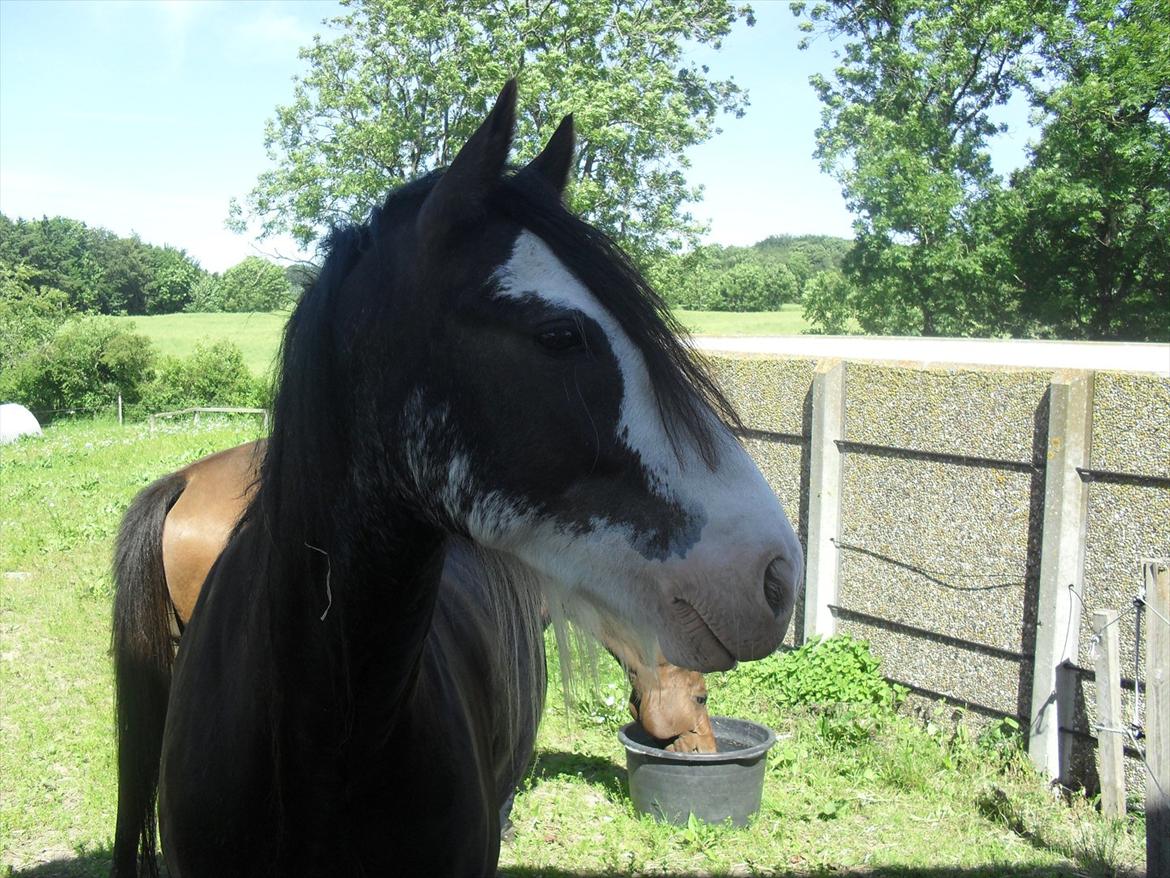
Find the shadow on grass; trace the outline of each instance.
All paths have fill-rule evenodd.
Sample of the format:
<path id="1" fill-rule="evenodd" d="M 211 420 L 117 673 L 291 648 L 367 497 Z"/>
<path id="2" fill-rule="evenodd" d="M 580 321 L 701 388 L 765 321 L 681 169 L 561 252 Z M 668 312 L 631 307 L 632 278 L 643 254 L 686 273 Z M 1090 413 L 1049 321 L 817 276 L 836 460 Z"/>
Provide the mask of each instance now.
<path id="1" fill-rule="evenodd" d="M 533 781 L 560 778 L 582 778 L 588 782 L 602 787 L 612 797 L 623 798 L 629 795 L 627 774 L 626 769 L 603 757 L 559 751 L 541 751 L 536 759 L 530 775 Z"/>
<path id="2" fill-rule="evenodd" d="M 6 878 L 9 874 L 14 878 L 104 878 L 109 874 L 112 861 L 111 852 L 107 847 L 83 852 L 72 856 L 34 865 L 18 868 L 9 873 L 0 866 L 0 878 Z"/>

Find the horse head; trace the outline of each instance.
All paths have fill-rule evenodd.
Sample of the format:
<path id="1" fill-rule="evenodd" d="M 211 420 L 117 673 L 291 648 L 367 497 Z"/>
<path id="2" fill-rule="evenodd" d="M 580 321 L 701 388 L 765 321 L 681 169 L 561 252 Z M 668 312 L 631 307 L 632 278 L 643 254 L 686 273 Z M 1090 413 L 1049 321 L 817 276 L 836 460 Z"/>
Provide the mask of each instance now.
<path id="1" fill-rule="evenodd" d="M 447 169 L 394 192 L 369 225 L 333 242 L 341 256 L 303 301 L 286 342 L 286 375 L 301 369 L 309 396 L 294 403 L 333 432 L 314 458 L 323 485 L 340 459 L 362 460 L 364 467 L 341 476 L 367 495 L 364 516 L 407 514 L 435 529 L 469 538 L 536 571 L 551 604 L 588 629 L 627 642 L 645 666 L 660 656 L 686 669 L 717 670 L 771 653 L 782 640 L 802 574 L 801 546 L 778 501 L 730 427 L 735 414 L 679 338 L 668 311 L 626 257 L 606 236 L 565 210 L 561 196 L 573 165 L 573 121 L 567 117 L 535 160 L 518 169 L 508 168 L 517 92 L 509 82 L 485 120 Z M 318 337 L 298 353 L 298 334 Z"/>

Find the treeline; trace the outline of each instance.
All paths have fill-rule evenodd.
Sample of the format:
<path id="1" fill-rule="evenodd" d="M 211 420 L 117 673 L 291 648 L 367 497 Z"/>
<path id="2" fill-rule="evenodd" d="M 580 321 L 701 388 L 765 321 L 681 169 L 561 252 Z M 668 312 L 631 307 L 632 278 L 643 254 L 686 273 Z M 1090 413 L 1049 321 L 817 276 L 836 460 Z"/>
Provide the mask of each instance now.
<path id="1" fill-rule="evenodd" d="M 266 311 L 288 306 L 294 300 L 294 280 L 304 283 L 298 268 L 289 271 L 258 257 L 249 257 L 219 275 L 206 271 L 182 249 L 149 245 L 136 236 L 125 238 L 65 217 L 13 221 L 0 213 L 0 399 L 24 404 L 45 420 L 65 412 L 109 411 L 120 397 L 131 413 L 197 405 L 260 405 L 268 398 L 266 384 L 250 374 L 237 346 L 225 341 L 202 346 L 191 357 L 180 359 L 160 354 L 147 338 L 114 321 L 110 315 L 146 315 L 190 311 Z"/>
<path id="2" fill-rule="evenodd" d="M 811 78 L 823 108 L 815 152 L 823 170 L 837 178 L 854 217 L 855 242 L 840 276 L 827 275 L 804 296 L 805 317 L 832 332 L 854 319 L 865 333 L 1170 341 L 1170 23 L 1165 0 L 1072 0 L 1055 4 L 978 0 L 909 0 L 895 4 L 824 0 L 792 5 L 806 39 L 831 38 L 840 49 L 834 71 Z M 991 146 L 1000 131 L 995 109 L 1014 98 L 1029 102 L 1036 130 L 1022 166 L 1005 177 L 991 162 Z"/>
<path id="3" fill-rule="evenodd" d="M 673 308 L 741 312 L 778 310 L 784 304 L 800 302 L 806 290 L 820 282 L 818 278 L 826 272 L 838 276 L 842 263 L 852 244 L 847 239 L 816 235 L 793 236 L 771 236 L 749 247 L 709 245 L 663 259 L 649 269 L 650 280 Z"/>
<path id="4" fill-rule="evenodd" d="M 286 307 L 294 300 L 294 289 L 286 270 L 259 257 L 248 257 L 220 275 L 208 272 L 182 249 L 148 244 L 136 236 L 120 237 L 108 230 L 69 218 L 59 217 L 14 221 L 0 213 L 0 292 L 6 297 L 34 295 L 52 307 L 72 313 L 119 315 L 146 315 L 193 311 L 260 311 Z"/>

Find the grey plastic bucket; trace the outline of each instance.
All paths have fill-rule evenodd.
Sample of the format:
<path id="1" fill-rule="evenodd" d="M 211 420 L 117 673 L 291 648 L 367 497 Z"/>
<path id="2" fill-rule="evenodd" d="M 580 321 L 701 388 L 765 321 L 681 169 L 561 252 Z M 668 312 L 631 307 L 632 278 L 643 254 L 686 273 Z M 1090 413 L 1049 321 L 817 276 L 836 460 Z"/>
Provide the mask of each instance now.
<path id="1" fill-rule="evenodd" d="M 775 743 L 776 736 L 769 728 L 748 720 L 724 717 L 710 717 L 719 752 L 711 754 L 677 753 L 661 750 L 637 723 L 626 724 L 617 734 L 626 751 L 630 795 L 636 809 L 668 823 L 685 826 L 690 814 L 710 823 L 720 823 L 730 818 L 735 825 L 744 826 L 760 808 L 767 750 Z"/>

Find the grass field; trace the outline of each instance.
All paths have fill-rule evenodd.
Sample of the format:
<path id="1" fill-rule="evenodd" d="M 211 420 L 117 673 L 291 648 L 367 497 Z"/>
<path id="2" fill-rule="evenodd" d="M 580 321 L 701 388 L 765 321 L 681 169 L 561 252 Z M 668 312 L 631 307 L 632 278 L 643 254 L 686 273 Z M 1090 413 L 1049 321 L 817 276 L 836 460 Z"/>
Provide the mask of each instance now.
<path id="1" fill-rule="evenodd" d="M 721 336 L 775 336 L 798 335 L 810 328 L 810 324 L 802 318 L 800 304 L 785 304 L 779 311 L 761 312 L 729 312 L 677 310 L 674 315 L 694 335 Z"/>
<path id="2" fill-rule="evenodd" d="M 173 314 L 117 318 L 122 321 L 133 324 L 136 330 L 150 338 L 161 354 L 184 357 L 192 353 L 197 343 L 225 339 L 234 342 L 242 351 L 246 365 L 257 376 L 268 375 L 279 347 L 281 334 L 289 312 L 280 312 Z"/>
<path id="3" fill-rule="evenodd" d="M 515 801 L 515 838 L 502 849 L 501 875 L 519 878 L 614 875 L 873 875 L 903 878 L 991 878 L 995 876 L 1112 876 L 1140 870 L 1145 849 L 1142 820 L 1108 824 L 1083 800 L 1055 801 L 1017 753 L 978 745 L 956 731 L 944 712 L 928 722 L 911 715 L 891 716 L 876 725 L 809 709 L 780 713 L 763 692 L 750 691 L 751 717 L 775 727 L 781 739 L 769 754 L 762 811 L 751 827 L 665 826 L 635 814 L 628 802 L 624 759 L 613 732 L 625 719 L 621 675 L 607 662 L 592 693 L 570 709 L 551 691 L 534 768 Z M 44 436 L 0 448 L 0 841 L 0 876 L 94 876 L 106 874 L 114 820 L 115 786 L 109 645 L 110 549 L 120 516 L 133 494 L 153 478 L 202 455 L 254 437 L 256 426 L 245 420 L 235 425 L 171 425 L 152 434 L 143 426 L 80 422 L 52 424 Z M 746 697 L 735 673 L 710 676 L 712 712 Z"/>
<path id="4" fill-rule="evenodd" d="M 241 348 L 245 361 L 255 375 L 266 375 L 271 367 L 279 347 L 281 333 L 287 317 L 287 311 L 235 314 L 227 313 L 177 314 L 117 318 L 134 325 L 137 330 L 151 339 L 161 353 L 182 357 L 191 353 L 199 342 L 226 339 L 233 341 Z M 675 314 L 684 326 L 694 335 L 742 336 L 753 335 L 793 335 L 802 333 L 808 326 L 801 316 L 799 305 L 785 305 L 781 311 L 750 313 L 679 311 Z"/>

